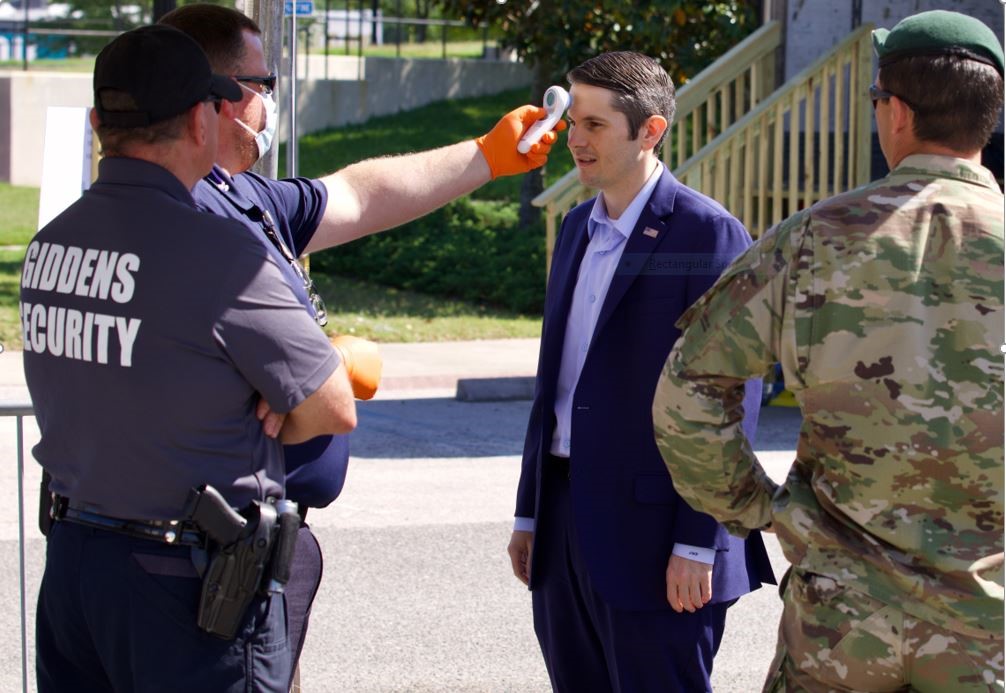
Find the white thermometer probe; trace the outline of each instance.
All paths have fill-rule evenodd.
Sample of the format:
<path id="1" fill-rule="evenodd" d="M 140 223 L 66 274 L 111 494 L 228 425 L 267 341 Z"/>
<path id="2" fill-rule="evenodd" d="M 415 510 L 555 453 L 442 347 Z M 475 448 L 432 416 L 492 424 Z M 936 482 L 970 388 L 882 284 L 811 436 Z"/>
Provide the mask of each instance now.
<path id="1" fill-rule="evenodd" d="M 554 128 L 571 102 L 571 98 L 568 92 L 561 86 L 552 86 L 544 93 L 543 106 L 546 111 L 546 116 L 533 124 L 523 136 L 517 146 L 517 151 L 522 154 L 527 154 L 532 146 L 537 143 L 544 134 Z"/>

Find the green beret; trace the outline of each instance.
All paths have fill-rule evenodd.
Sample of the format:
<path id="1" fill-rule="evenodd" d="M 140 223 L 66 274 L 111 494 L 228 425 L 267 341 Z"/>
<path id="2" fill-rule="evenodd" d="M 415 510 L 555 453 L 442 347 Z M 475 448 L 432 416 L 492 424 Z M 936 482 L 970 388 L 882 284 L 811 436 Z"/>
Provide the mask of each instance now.
<path id="1" fill-rule="evenodd" d="M 931 55 L 955 55 L 994 66 L 1002 76 L 1004 72 L 1004 52 L 998 38 L 990 28 L 978 19 L 955 12 L 940 10 L 932 10 L 913 15 L 901 20 L 892 30 L 876 29 L 872 34 L 874 46 L 881 67 L 907 57 Z"/>

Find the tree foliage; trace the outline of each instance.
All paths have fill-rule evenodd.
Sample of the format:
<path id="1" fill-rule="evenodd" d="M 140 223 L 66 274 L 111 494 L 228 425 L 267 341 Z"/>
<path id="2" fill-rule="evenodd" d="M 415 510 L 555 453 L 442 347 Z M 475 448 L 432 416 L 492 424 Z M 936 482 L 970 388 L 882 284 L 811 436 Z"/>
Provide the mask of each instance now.
<path id="1" fill-rule="evenodd" d="M 458 16 L 473 24 L 484 21 L 499 27 L 503 35 L 502 44 L 517 51 L 518 56 L 533 65 L 546 65 L 553 79 L 558 79 L 568 70 L 598 53 L 615 50 L 635 50 L 657 58 L 680 85 L 750 33 L 757 25 L 756 0 L 734 0 L 726 2 L 701 2 L 694 0 L 658 0 L 647 2 L 588 0 L 511 0 L 504 2 L 480 0 L 439 0 L 446 16 Z"/>

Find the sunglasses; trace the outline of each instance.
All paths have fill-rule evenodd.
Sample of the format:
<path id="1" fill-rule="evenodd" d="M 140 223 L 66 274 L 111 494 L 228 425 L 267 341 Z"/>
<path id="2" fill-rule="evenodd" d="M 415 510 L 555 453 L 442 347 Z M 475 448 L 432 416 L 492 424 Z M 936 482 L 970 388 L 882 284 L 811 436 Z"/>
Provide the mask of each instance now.
<path id="1" fill-rule="evenodd" d="M 256 84 L 261 87 L 260 92 L 267 94 L 271 94 L 275 89 L 277 78 L 276 73 L 271 73 L 266 76 L 240 75 L 232 77 L 237 82 Z"/>
<path id="2" fill-rule="evenodd" d="M 916 110 L 912 104 L 904 98 L 898 95 L 885 90 L 875 85 L 871 85 L 869 88 L 869 93 L 874 109 L 876 109 L 877 102 L 880 100 L 888 100 L 893 97 L 896 97 L 904 103 L 914 110 Z"/>
<path id="3" fill-rule="evenodd" d="M 212 104 L 216 113 L 218 114 L 221 112 L 222 98 L 218 97 L 210 97 L 204 101 Z"/>

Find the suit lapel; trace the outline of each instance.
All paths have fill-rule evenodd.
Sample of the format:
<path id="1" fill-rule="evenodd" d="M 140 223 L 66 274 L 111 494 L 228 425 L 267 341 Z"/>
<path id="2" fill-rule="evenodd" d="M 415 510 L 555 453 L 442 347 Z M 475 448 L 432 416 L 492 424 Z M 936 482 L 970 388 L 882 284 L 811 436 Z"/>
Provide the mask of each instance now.
<path id="1" fill-rule="evenodd" d="M 570 235 L 554 255 L 549 280 L 550 290 L 556 292 L 556 300 L 546 307 L 545 323 L 542 338 L 544 346 L 543 357 L 547 367 L 541 371 L 557 376 L 565 334 L 568 314 L 582 259 L 589 241 L 586 226 L 586 221 L 589 215 L 589 206 L 582 219 L 570 220 L 564 235 Z M 547 385 L 547 391 L 553 394 L 555 383 L 554 377 Z"/>
<path id="2" fill-rule="evenodd" d="M 607 292 L 594 332 L 592 340 L 600 333 L 607 321 L 617 308 L 629 287 L 634 282 L 654 251 L 661 245 L 664 238 L 669 231 L 669 216 L 673 208 L 674 197 L 679 184 L 670 172 L 665 169 L 632 232 L 626 241 L 626 245 Z"/>

